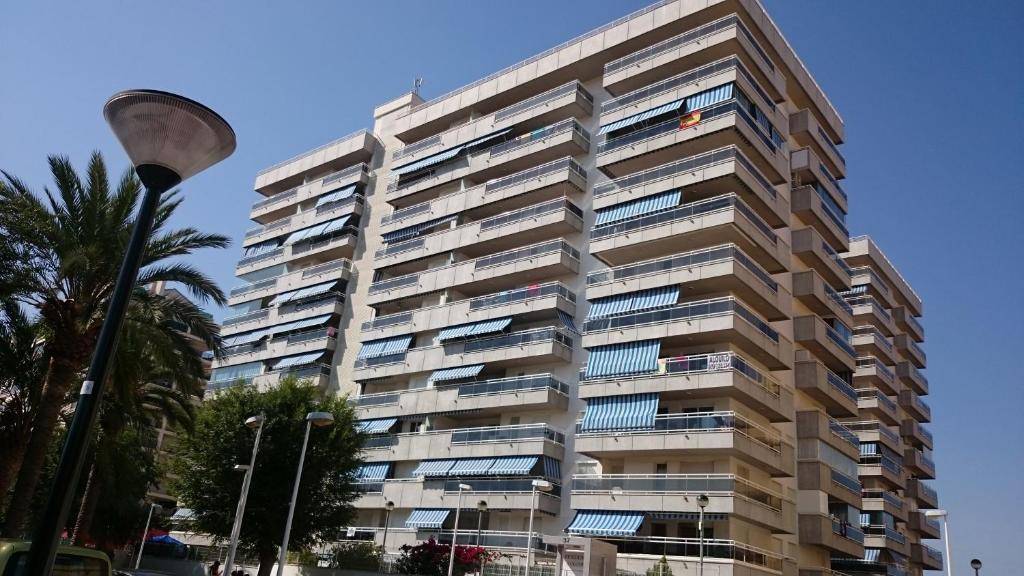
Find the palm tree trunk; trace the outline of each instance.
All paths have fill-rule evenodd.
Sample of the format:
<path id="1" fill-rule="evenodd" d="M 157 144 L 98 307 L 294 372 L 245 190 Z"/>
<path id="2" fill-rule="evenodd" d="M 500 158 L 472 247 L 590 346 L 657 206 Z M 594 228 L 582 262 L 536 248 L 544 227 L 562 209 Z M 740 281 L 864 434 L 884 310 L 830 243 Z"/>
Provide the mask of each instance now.
<path id="1" fill-rule="evenodd" d="M 277 553 L 273 548 L 268 550 L 261 550 L 258 555 L 259 563 L 259 568 L 257 576 L 271 576 L 272 571 L 277 559 Z"/>
<path id="2" fill-rule="evenodd" d="M 97 485 L 98 479 L 96 476 L 96 458 L 94 456 L 90 465 L 88 476 L 74 526 L 71 535 L 71 540 L 74 545 L 83 545 L 86 536 L 93 517 L 97 496 L 99 492 Z"/>
<path id="3" fill-rule="evenodd" d="M 14 442 L 5 446 L 4 457 L 0 464 L 0 516 L 3 515 L 6 505 L 8 492 L 9 492 L 20 468 L 25 452 L 27 442 L 23 440 Z"/>
<path id="4" fill-rule="evenodd" d="M 33 420 L 32 433 L 26 447 L 14 492 L 7 510 L 3 534 L 9 537 L 20 537 L 37 488 L 39 479 L 48 454 L 62 409 L 65 405 L 68 389 L 77 370 L 66 360 L 55 354 L 50 362 L 38 409 Z"/>

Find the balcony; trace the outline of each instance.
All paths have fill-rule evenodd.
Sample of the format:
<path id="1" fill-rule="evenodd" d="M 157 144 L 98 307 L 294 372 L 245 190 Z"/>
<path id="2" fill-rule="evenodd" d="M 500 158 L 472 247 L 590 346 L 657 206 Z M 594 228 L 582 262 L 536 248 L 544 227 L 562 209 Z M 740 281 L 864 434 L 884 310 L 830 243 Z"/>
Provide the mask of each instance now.
<path id="1" fill-rule="evenodd" d="M 811 148 L 819 158 L 823 160 L 828 170 L 842 178 L 846 176 L 846 160 L 836 145 L 809 109 L 804 109 L 790 115 L 789 122 L 789 131 L 791 136 L 802 146 Z"/>
<path id="2" fill-rule="evenodd" d="M 927 517 L 923 511 L 918 510 L 910 513 L 909 518 L 908 526 L 911 530 L 916 531 L 920 534 L 921 538 L 937 539 L 941 538 L 941 528 L 940 524 L 937 520 Z"/>
<path id="3" fill-rule="evenodd" d="M 269 267 L 287 263 L 294 266 L 300 266 L 333 260 L 349 258 L 353 256 L 358 237 L 359 229 L 353 226 L 345 226 L 329 234 L 316 237 L 289 245 L 284 245 L 260 254 L 242 258 L 238 262 L 236 268 L 236 276 L 240 276 Z"/>
<path id="4" fill-rule="evenodd" d="M 229 336 L 270 326 L 331 314 L 342 314 L 346 297 L 338 292 L 329 292 L 307 300 L 284 304 L 234 316 L 226 319 L 222 324 L 224 332 L 220 335 L 225 338 Z"/>
<path id="5" fill-rule="evenodd" d="M 315 364 L 309 365 L 289 367 L 281 370 L 266 372 L 256 376 L 246 383 L 254 386 L 259 390 L 266 390 L 275 386 L 283 379 L 287 377 L 293 377 L 302 381 L 308 381 L 310 386 L 323 389 L 328 385 L 331 368 L 329 364 Z"/>
<path id="6" fill-rule="evenodd" d="M 516 317 L 524 321 L 540 320 L 554 317 L 556 309 L 575 317 L 576 305 L 576 295 L 559 282 L 549 282 L 543 284 L 485 295 L 467 299 L 380 316 L 361 324 L 362 339 L 369 340 L 439 329 L 450 326 L 486 320 L 497 317 Z"/>
<path id="7" fill-rule="evenodd" d="M 910 558 L 911 562 L 921 565 L 925 570 L 942 570 L 944 565 L 942 552 L 925 544 L 917 543 L 912 543 L 910 549 Z"/>
<path id="8" fill-rule="evenodd" d="M 919 369 L 926 367 L 926 355 L 922 348 L 907 334 L 897 334 L 894 339 L 894 344 L 904 359 L 908 360 L 914 364 Z"/>
<path id="9" fill-rule="evenodd" d="M 859 325 L 854 327 L 851 342 L 854 346 L 859 357 L 868 356 L 872 356 L 878 358 L 889 365 L 895 364 L 897 360 L 895 353 L 896 349 L 891 341 L 882 334 L 875 326 L 869 324 L 867 325 Z"/>
<path id="10" fill-rule="evenodd" d="M 856 365 L 856 352 L 846 338 L 816 315 L 793 317 L 793 328 L 795 341 L 813 353 L 828 367 L 836 371 L 852 371 Z"/>
<path id="11" fill-rule="evenodd" d="M 230 290 L 228 304 L 230 306 L 259 299 L 265 298 L 333 280 L 348 282 L 351 278 L 352 261 L 345 259 L 340 259 L 298 270 L 284 273 L 280 275 L 255 282 L 238 286 Z"/>
<path id="12" fill-rule="evenodd" d="M 244 236 L 243 246 L 248 247 L 277 237 L 290 232 L 302 229 L 346 215 L 354 215 L 361 216 L 364 211 L 365 199 L 362 194 L 352 193 L 347 197 L 337 201 L 325 203 L 319 206 L 309 206 L 304 209 L 268 223 L 262 226 L 257 226 L 249 229 Z"/>
<path id="13" fill-rule="evenodd" d="M 857 415 L 858 403 L 858 396 L 853 386 L 844 380 L 834 372 L 819 361 L 813 360 L 798 360 L 795 364 L 795 372 L 794 379 L 796 389 L 803 391 L 823 404 L 830 415 L 842 417 L 851 417 Z"/>
<path id="14" fill-rule="evenodd" d="M 921 299 L 878 247 L 869 236 L 860 236 L 851 239 L 850 249 L 845 257 L 850 266 L 869 266 L 879 275 L 887 281 L 888 285 L 894 288 L 896 301 L 907 308 L 915 316 L 919 316 L 923 313 Z"/>
<path id="15" fill-rule="evenodd" d="M 927 378 L 913 365 L 909 362 L 901 362 L 896 365 L 896 374 L 900 381 L 907 385 L 911 390 L 920 395 L 927 395 L 929 392 L 929 384 Z"/>
<path id="16" fill-rule="evenodd" d="M 545 424 L 528 424 L 524 425 L 479 427 L 398 434 L 376 435 L 368 437 L 363 455 L 367 462 L 387 462 L 434 459 L 513 456 L 546 455 L 561 461 L 564 456 L 564 434 Z"/>
<path id="17" fill-rule="evenodd" d="M 792 231 L 792 253 L 809 267 L 819 272 L 828 284 L 838 291 L 845 291 L 850 285 L 850 270 L 843 260 L 813 227 L 809 227 Z"/>
<path id="18" fill-rule="evenodd" d="M 559 239 L 431 269 L 422 272 L 384 279 L 370 284 L 367 304 L 372 306 L 441 290 L 456 289 L 468 296 L 488 294 L 526 283 L 546 280 L 562 274 L 575 274 L 579 268 L 579 251 L 563 239 Z"/>
<path id="19" fill-rule="evenodd" d="M 887 337 L 891 337 L 898 332 L 893 321 L 892 315 L 880 302 L 870 295 L 847 295 L 846 300 L 853 310 L 855 324 L 859 326 L 866 325 L 872 325 Z"/>
<path id="20" fill-rule="evenodd" d="M 700 554 L 700 541 L 695 538 L 676 538 L 645 536 L 631 538 L 615 537 L 600 538 L 616 546 L 618 551 L 615 569 L 624 574 L 657 574 L 660 558 L 664 556 L 673 576 L 698 576 L 698 558 Z M 747 545 L 733 540 L 705 539 L 703 545 L 705 574 L 723 576 L 764 576 L 784 574 L 795 574 L 796 569 L 790 560 L 777 553 Z"/>
<path id="21" fill-rule="evenodd" d="M 842 471 L 835 463 L 835 456 L 825 452 L 836 452 L 855 462 L 859 455 L 859 443 L 856 435 L 841 423 L 816 410 L 797 411 L 797 426 L 798 490 L 825 492 L 832 499 L 844 502 L 860 509 L 862 485 L 855 470 Z"/>
<path id="22" fill-rule="evenodd" d="M 403 354 L 357 361 L 353 375 L 354 380 L 359 381 L 431 371 L 444 368 L 451 368 L 474 364 L 484 364 L 493 369 L 572 361 L 573 337 L 561 328 L 538 328 L 494 336 L 410 349 Z"/>
<path id="23" fill-rule="evenodd" d="M 882 422 L 875 420 L 862 420 L 860 421 L 848 421 L 842 422 L 846 427 L 856 433 L 861 443 L 867 443 L 874 442 L 883 444 L 896 453 L 902 454 L 903 449 L 903 445 L 900 439 L 900 435 Z"/>
<path id="24" fill-rule="evenodd" d="M 853 324 L 852 309 L 846 302 L 824 279 L 816 270 L 812 269 L 800 272 L 794 272 L 792 277 L 794 296 L 821 317 L 835 317 L 848 326 Z"/>
<path id="25" fill-rule="evenodd" d="M 587 348 L 640 340 L 660 339 L 663 346 L 669 347 L 674 345 L 687 346 L 720 344 L 726 342 L 733 344 L 763 363 L 770 369 L 789 369 L 792 365 L 792 344 L 751 311 L 749 307 L 733 296 L 678 304 L 671 307 L 585 321 L 584 327 L 583 347 Z"/>
<path id="26" fill-rule="evenodd" d="M 708 495 L 710 503 L 705 509 L 707 513 L 735 516 L 778 533 L 795 533 L 795 510 L 793 502 L 783 499 L 780 486 L 766 487 L 760 486 L 731 474 L 627 474 L 581 475 L 573 475 L 571 491 L 573 509 L 634 511 L 647 510 L 660 512 L 699 513 L 695 498 L 701 494 Z"/>
<path id="27" fill-rule="evenodd" d="M 939 504 L 937 494 L 937 492 L 924 481 L 919 479 L 911 478 L 907 480 L 905 494 L 908 499 L 916 500 L 919 507 L 933 509 L 938 508 Z"/>
<path id="28" fill-rule="evenodd" d="M 534 130 L 567 117 L 589 117 L 593 111 L 593 97 L 578 81 L 574 80 L 552 89 L 506 107 L 486 116 L 471 121 L 435 135 L 416 141 L 394 151 L 392 158 L 392 166 L 402 166 L 490 135 L 500 130 L 514 127 L 517 132 Z"/>
<path id="29" fill-rule="evenodd" d="M 917 342 L 923 342 L 925 337 L 924 329 L 918 319 L 910 312 L 908 308 L 901 306 L 897 306 L 891 310 L 897 325 L 902 330 L 913 338 Z"/>
<path id="30" fill-rule="evenodd" d="M 255 189 L 261 193 L 268 194 L 298 185 L 315 173 L 332 173 L 356 163 L 369 161 L 378 143 L 373 134 L 366 130 L 360 130 L 312 150 L 307 151 L 260 171 L 257 175 Z"/>
<path id="31" fill-rule="evenodd" d="M 856 557 L 863 557 L 865 536 L 859 528 L 837 518 L 821 514 L 799 514 L 799 539 L 802 544 L 820 546 L 830 551 Z"/>
<path id="32" fill-rule="evenodd" d="M 427 508 L 439 508 L 456 509 L 459 500 L 458 485 L 463 481 L 425 478 L 387 480 L 374 486 L 379 492 L 366 493 L 352 504 L 358 509 L 382 509 L 385 502 L 394 502 L 397 509 Z M 468 482 L 474 489 L 462 492 L 463 506 L 485 498 L 491 510 L 529 510 L 533 506 L 538 513 L 557 515 L 561 507 L 561 498 L 555 493 L 538 492 L 532 495 L 531 478 L 474 478 Z M 438 530 L 429 530 L 434 534 Z M 453 519 L 454 513 L 448 516 Z M 475 531 L 470 532 L 475 536 Z"/>
<path id="33" fill-rule="evenodd" d="M 857 266 L 851 268 L 852 284 L 856 289 L 874 297 L 885 307 L 894 309 L 897 305 L 893 295 L 893 291 L 883 279 L 869 266 Z"/>
<path id="34" fill-rule="evenodd" d="M 902 391 L 902 386 L 896 379 L 895 372 L 876 358 L 871 356 L 856 358 L 857 364 L 853 379 L 855 387 L 861 388 L 868 387 L 874 387 L 888 395 L 898 395 Z"/>
<path id="35" fill-rule="evenodd" d="M 792 151 L 790 158 L 790 167 L 796 184 L 806 184 L 815 183 L 822 187 L 826 193 L 843 214 L 849 212 L 847 195 L 837 180 L 812 148 L 806 147 Z"/>
<path id="36" fill-rule="evenodd" d="M 899 521 L 907 521 L 908 517 L 908 509 L 902 497 L 891 491 L 872 489 L 864 489 L 862 500 L 863 504 L 861 509 L 865 512 L 882 512 L 890 514 Z M 918 512 L 910 512 L 911 517 L 918 514 Z"/>
<path id="37" fill-rule="evenodd" d="M 336 331 L 332 328 L 321 327 L 307 331 L 284 335 L 276 335 L 270 339 L 259 343 L 254 347 L 250 345 L 244 345 L 233 348 L 225 348 L 223 357 L 219 361 L 219 367 L 273 359 L 300 354 L 306 354 L 318 351 L 328 351 L 333 353 L 336 346 Z"/>
<path id="38" fill-rule="evenodd" d="M 904 390 L 899 393 L 898 402 L 907 414 L 921 423 L 927 423 L 931 421 L 931 408 L 920 396 L 911 390 Z"/>
<path id="39" fill-rule="evenodd" d="M 485 380 L 449 386 L 438 386 L 385 392 L 361 395 L 349 400 L 354 405 L 357 418 L 361 420 L 406 416 L 412 414 L 426 415 L 444 413 L 472 412 L 471 417 L 499 415 L 504 412 L 533 406 L 537 409 L 561 411 L 566 409 L 568 403 L 569 385 L 548 374 L 538 374 Z"/>
<path id="40" fill-rule="evenodd" d="M 859 411 L 861 417 L 873 418 L 883 422 L 888 425 L 899 425 L 900 419 L 897 403 L 876 388 L 864 388 L 857 389 L 858 401 L 857 403 Z"/>
<path id="41" fill-rule="evenodd" d="M 587 188 L 587 173 L 573 158 L 566 157 L 507 176 L 494 179 L 466 189 L 452 192 L 434 199 L 400 208 L 381 218 L 381 232 L 386 233 L 458 213 L 473 218 L 482 218 L 512 209 L 523 208 L 532 204 L 565 196 L 577 197 Z"/>
<path id="42" fill-rule="evenodd" d="M 926 479 L 935 479 L 935 468 L 934 461 L 920 450 L 912 447 L 908 447 L 904 449 L 904 455 L 903 459 L 904 467 L 911 471 L 916 477 Z"/>
<path id="43" fill-rule="evenodd" d="M 788 270 L 788 248 L 763 219 L 735 194 L 730 194 L 683 204 L 664 210 L 610 223 L 591 230 L 590 253 L 612 266 L 638 262 L 656 256 L 669 255 L 688 250 L 695 250 L 721 244 L 735 244 L 771 274 Z"/>
<path id="44" fill-rule="evenodd" d="M 862 525 L 861 528 L 865 535 L 864 546 L 870 548 L 886 549 L 893 553 L 903 556 L 908 556 L 910 550 L 905 534 L 893 528 L 882 525 Z"/>
<path id="45" fill-rule="evenodd" d="M 924 446 L 930 450 L 934 449 L 932 433 L 916 420 L 912 418 L 907 418 L 902 421 L 900 428 L 900 435 L 909 441 L 907 442 L 916 446 Z"/>
<path id="46" fill-rule="evenodd" d="M 385 245 L 376 251 L 374 265 L 378 270 L 448 252 L 454 252 L 467 257 L 474 257 L 500 252 L 567 234 L 579 233 L 583 227 L 583 212 L 578 206 L 567 198 L 559 198 L 529 206 L 451 228 L 445 228 L 433 233 Z"/>
<path id="47" fill-rule="evenodd" d="M 849 237 L 844 214 L 820 185 L 813 184 L 792 189 L 792 211 L 805 223 L 814 227 L 831 245 L 838 246 L 844 251 L 848 248 Z"/>
<path id="48" fill-rule="evenodd" d="M 628 394 L 657 393 L 665 400 L 684 398 L 690 399 L 730 397 L 756 409 L 773 422 L 788 421 L 792 419 L 792 392 L 778 383 L 774 378 L 756 368 L 739 354 L 725 352 L 660 359 L 657 373 L 589 379 L 585 378 L 585 368 L 581 373 L 578 387 L 580 399 Z"/>
<path id="49" fill-rule="evenodd" d="M 352 186 L 358 186 L 365 189 L 369 182 L 370 170 L 366 163 L 360 163 L 308 182 L 298 181 L 294 187 L 283 192 L 276 193 L 253 204 L 249 217 L 259 224 L 269 227 L 282 220 L 296 215 L 296 205 L 307 203 L 312 204 L 310 201 L 331 192 Z M 312 212 L 315 212 L 312 205 L 306 207 Z M 247 233 L 246 240 L 251 240 Z"/>
<path id="50" fill-rule="evenodd" d="M 578 422 L 575 443 L 575 451 L 597 458 L 614 457 L 634 457 L 651 455 L 668 456 L 729 455 L 764 467 L 774 476 L 792 476 L 795 472 L 793 446 L 782 439 L 778 431 L 763 427 L 732 411 L 703 413 L 656 415 L 653 428 L 637 430 L 581 432 Z"/>

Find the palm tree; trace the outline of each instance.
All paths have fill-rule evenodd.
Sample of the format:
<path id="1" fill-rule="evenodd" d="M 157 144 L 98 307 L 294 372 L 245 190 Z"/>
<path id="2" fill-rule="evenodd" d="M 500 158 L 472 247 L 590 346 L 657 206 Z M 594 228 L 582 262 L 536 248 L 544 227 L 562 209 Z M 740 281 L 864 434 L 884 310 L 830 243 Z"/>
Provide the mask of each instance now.
<path id="1" fill-rule="evenodd" d="M 4 171 L 0 186 L 0 235 L 10 245 L 0 253 L 13 250 L 17 254 L 12 286 L 3 286 L 21 303 L 35 310 L 47 335 L 43 349 L 49 360 L 39 406 L 32 423 L 32 434 L 21 462 L 17 481 L 6 515 L 4 533 L 10 536 L 20 535 L 62 407 L 66 405 L 70 388 L 86 366 L 95 344 L 134 222 L 134 212 L 143 188 L 132 170 L 126 171 L 112 190 L 101 155 L 96 151 L 90 159 L 84 179 L 78 176 L 67 157 L 50 156 L 49 163 L 57 191 L 45 189 L 42 198 L 32 193 L 23 182 Z M 167 260 L 191 254 L 201 248 L 224 248 L 230 241 L 220 234 L 204 234 L 190 227 L 168 230 L 168 221 L 181 202 L 176 190 L 163 196 L 144 256 L 125 332 L 135 329 L 162 342 L 183 343 L 185 339 L 172 326 L 181 324 L 216 350 L 219 341 L 216 325 L 193 304 L 145 293 L 144 286 L 159 281 L 180 283 L 199 302 L 225 303 L 223 292 L 206 276 L 190 265 Z M 157 316 L 169 321 L 152 324 Z"/>

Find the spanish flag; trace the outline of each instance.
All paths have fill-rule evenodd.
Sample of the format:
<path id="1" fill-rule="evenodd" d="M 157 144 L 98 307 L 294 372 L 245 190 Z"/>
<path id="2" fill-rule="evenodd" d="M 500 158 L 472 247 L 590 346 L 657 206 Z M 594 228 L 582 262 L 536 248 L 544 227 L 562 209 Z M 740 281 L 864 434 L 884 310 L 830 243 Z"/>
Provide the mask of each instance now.
<path id="1" fill-rule="evenodd" d="M 686 115 L 681 118 L 680 125 L 680 129 L 684 129 L 695 125 L 700 122 L 701 116 L 700 111 L 693 111 Z"/>

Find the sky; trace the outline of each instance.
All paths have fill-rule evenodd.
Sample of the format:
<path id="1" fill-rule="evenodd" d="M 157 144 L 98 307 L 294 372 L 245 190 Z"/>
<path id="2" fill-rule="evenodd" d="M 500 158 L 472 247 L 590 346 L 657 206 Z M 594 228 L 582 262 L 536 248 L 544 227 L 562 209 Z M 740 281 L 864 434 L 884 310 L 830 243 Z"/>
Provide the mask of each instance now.
<path id="1" fill-rule="evenodd" d="M 924 299 L 930 386 L 940 503 L 950 511 L 954 573 L 968 575 L 970 558 L 983 559 L 982 574 L 1021 574 L 1019 551 L 1024 495 L 1024 373 L 1008 361 L 1024 349 L 1024 308 L 1016 300 L 1022 284 L 1024 173 L 1019 169 L 1024 145 L 1024 4 L 1012 0 L 975 3 L 954 1 L 892 2 L 881 0 L 766 0 L 767 9 L 845 119 L 851 233 L 872 235 Z M 230 159 L 183 184 L 186 200 L 174 223 L 226 234 L 237 241 L 229 250 L 201 252 L 191 261 L 229 290 L 247 220 L 255 174 L 259 169 L 371 124 L 373 107 L 409 90 L 415 77 L 425 78 L 421 92 L 430 99 L 646 5 L 639 0 L 521 0 L 239 2 L 153 2 L 100 0 L 91 2 L 4 2 L 0 7 L 0 167 L 39 189 L 50 184 L 45 156 L 62 153 L 83 167 L 91 150 L 102 150 L 113 174 L 127 166 L 127 160 L 101 118 L 102 104 L 116 90 L 141 87 L 169 90 L 199 100 L 224 115 L 237 131 L 238 150 Z"/>

